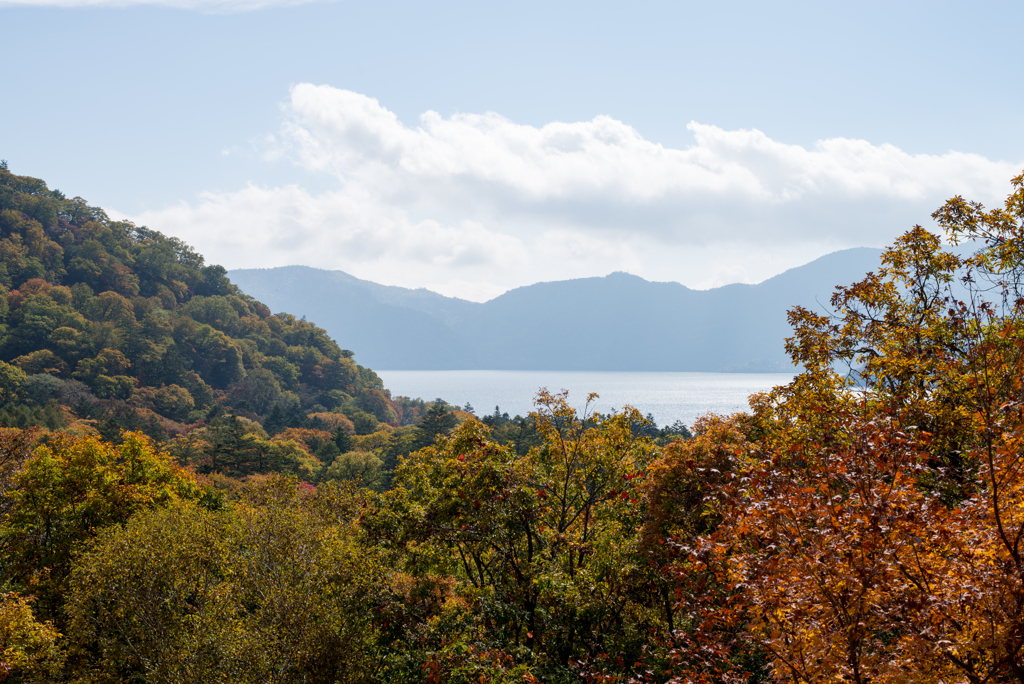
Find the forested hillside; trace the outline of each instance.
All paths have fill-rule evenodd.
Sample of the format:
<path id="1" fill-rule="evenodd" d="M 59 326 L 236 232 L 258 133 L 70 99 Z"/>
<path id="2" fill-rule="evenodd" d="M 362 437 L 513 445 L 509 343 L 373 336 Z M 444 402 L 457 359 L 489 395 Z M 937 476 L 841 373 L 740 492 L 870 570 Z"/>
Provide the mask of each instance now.
<path id="1" fill-rule="evenodd" d="M 327 442 L 353 446 L 336 432 L 369 434 L 382 424 L 398 427 L 416 421 L 424 402 L 394 402 L 376 374 L 353 361 L 353 352 L 341 349 L 319 326 L 285 313 L 276 314 L 230 282 L 223 267 L 205 264 L 203 257 L 178 239 L 123 221 L 116 221 L 78 197 L 69 199 L 36 178 L 20 177 L 0 167 L 0 422 L 9 426 L 43 425 L 51 429 L 95 426 L 106 439 L 117 439 L 121 429 L 140 429 L 157 440 L 180 438 L 174 445 L 201 467 L 238 473 L 288 469 L 308 475 L 319 466 L 313 454 L 322 447 L 328 461 L 336 454 Z M 288 429 L 307 430 L 277 440 L 269 439 Z"/>

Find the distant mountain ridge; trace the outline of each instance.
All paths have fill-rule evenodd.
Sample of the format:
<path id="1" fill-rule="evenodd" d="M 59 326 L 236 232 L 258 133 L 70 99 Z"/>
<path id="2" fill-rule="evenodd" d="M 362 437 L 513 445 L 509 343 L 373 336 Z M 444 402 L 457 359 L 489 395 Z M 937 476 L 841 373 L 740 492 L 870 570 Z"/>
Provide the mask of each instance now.
<path id="1" fill-rule="evenodd" d="M 287 310 L 314 320 L 345 348 L 356 351 L 364 364 L 377 368 L 399 370 L 489 369 L 494 370 L 732 371 L 759 372 L 785 371 L 793 368 L 784 351 L 784 339 L 791 334 L 785 312 L 797 304 L 823 312 L 836 286 L 853 283 L 878 266 L 881 249 L 855 248 L 835 252 L 754 285 L 734 284 L 703 291 L 670 282 L 652 282 L 620 271 L 603 277 L 539 283 L 511 290 L 486 303 L 474 303 L 425 290 L 381 285 L 343 273 L 301 266 L 230 271 L 231 280 L 275 311 Z"/>

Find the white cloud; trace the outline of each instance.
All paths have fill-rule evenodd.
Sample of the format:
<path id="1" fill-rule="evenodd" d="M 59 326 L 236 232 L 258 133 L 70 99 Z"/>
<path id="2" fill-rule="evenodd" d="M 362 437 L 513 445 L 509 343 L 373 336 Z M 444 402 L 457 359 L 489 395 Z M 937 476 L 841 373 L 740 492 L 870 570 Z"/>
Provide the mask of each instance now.
<path id="1" fill-rule="evenodd" d="M 299 187 L 248 187 L 232 193 L 203 195 L 198 200 L 132 218 L 192 242 L 212 260 L 234 268 L 299 263 L 342 270 L 391 285 L 421 286 L 482 300 L 518 284 L 626 270 L 654 280 L 675 280 L 694 286 L 715 286 L 728 277 L 757 281 L 832 250 L 850 246 L 884 244 L 914 223 L 923 223 L 944 198 L 959 194 L 991 204 L 1006 196 L 1010 179 L 1023 166 L 952 151 L 939 155 L 911 155 L 892 145 L 840 138 L 821 141 L 810 149 L 773 140 L 758 130 L 726 131 L 711 125 L 689 123 L 695 144 L 676 150 L 645 139 L 629 125 L 605 116 L 574 123 L 557 122 L 538 127 L 517 124 L 497 114 L 422 115 L 417 126 L 407 126 L 372 97 L 330 87 L 304 84 L 293 87 L 282 130 L 268 139 L 267 157 L 289 158 L 308 171 L 335 178 L 337 189 L 314 196 Z"/>
<path id="2" fill-rule="evenodd" d="M 275 7 L 286 7 L 316 2 L 321 0 L 0 0 L 0 7 L 20 6 L 25 7 L 95 8 L 100 7 L 122 8 L 140 6 L 157 6 L 215 14 L 243 12 Z"/>

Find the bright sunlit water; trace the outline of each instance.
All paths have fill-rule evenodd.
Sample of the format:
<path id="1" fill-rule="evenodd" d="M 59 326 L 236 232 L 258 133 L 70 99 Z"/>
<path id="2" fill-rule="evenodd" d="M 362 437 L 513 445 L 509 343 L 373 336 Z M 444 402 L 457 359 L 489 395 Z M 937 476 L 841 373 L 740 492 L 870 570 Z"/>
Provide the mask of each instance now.
<path id="1" fill-rule="evenodd" d="M 570 404 L 581 409 L 590 391 L 600 395 L 591 408 L 602 413 L 608 413 L 629 404 L 645 415 L 651 413 L 660 426 L 679 420 L 692 427 L 694 419 L 709 412 L 725 414 L 748 409 L 747 398 L 751 393 L 763 391 L 790 381 L 794 374 L 761 373 L 635 372 L 546 371 L 377 371 L 392 395 L 432 400 L 438 398 L 460 407 L 470 402 L 478 416 L 492 414 L 496 405 L 511 416 L 525 415 L 534 408 L 532 401 L 539 387 L 545 387 L 550 391 L 568 390 Z"/>

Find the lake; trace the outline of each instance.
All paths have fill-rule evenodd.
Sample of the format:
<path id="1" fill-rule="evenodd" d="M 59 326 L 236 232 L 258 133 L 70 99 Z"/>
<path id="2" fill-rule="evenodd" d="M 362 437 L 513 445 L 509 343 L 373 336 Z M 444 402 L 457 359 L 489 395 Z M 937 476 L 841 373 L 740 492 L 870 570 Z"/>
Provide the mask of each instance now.
<path id="1" fill-rule="evenodd" d="M 532 401 L 539 387 L 545 387 L 550 391 L 568 390 L 570 404 L 581 409 L 589 392 L 596 392 L 601 396 L 592 406 L 593 410 L 606 414 L 629 404 L 645 415 L 651 413 L 659 425 L 668 425 L 679 419 L 691 427 L 695 418 L 709 412 L 727 414 L 748 409 L 747 398 L 751 393 L 764 391 L 791 381 L 794 374 L 766 373 L 635 372 L 544 371 L 393 371 L 376 371 L 393 395 L 431 400 L 440 398 L 453 405 L 464 406 L 468 401 L 480 416 L 492 414 L 496 405 L 511 416 L 525 415 L 534 408 Z"/>

